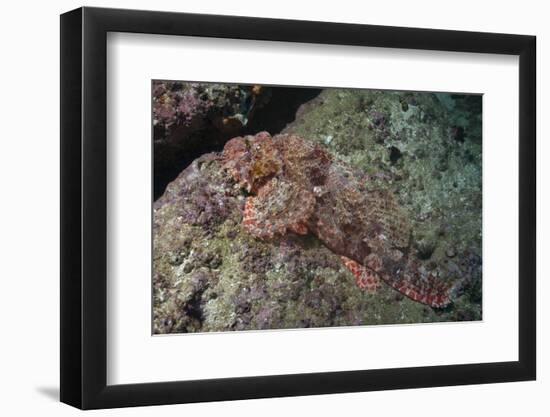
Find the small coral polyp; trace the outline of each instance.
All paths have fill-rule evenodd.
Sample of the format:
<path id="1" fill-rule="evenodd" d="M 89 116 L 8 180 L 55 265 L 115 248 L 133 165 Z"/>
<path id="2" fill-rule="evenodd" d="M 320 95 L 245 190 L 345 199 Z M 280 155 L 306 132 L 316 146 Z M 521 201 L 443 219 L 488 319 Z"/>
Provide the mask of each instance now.
<path id="1" fill-rule="evenodd" d="M 407 214 L 389 191 L 367 189 L 366 184 L 369 180 L 366 175 L 333 158 L 331 154 L 319 145 L 295 135 L 277 135 L 273 137 L 268 132 L 260 132 L 254 136 L 236 137 L 226 143 L 222 156 L 224 167 L 238 184 L 250 194 L 246 199 L 243 217 L 243 225 L 246 231 L 256 238 L 266 240 L 284 236 L 289 233 L 302 234 L 312 233 L 330 250 L 341 257 L 344 264 L 355 276 L 358 287 L 369 292 L 375 292 L 382 281 L 411 299 L 435 308 L 442 308 L 451 303 L 454 287 L 424 270 L 414 256 L 411 247 L 411 226 Z"/>

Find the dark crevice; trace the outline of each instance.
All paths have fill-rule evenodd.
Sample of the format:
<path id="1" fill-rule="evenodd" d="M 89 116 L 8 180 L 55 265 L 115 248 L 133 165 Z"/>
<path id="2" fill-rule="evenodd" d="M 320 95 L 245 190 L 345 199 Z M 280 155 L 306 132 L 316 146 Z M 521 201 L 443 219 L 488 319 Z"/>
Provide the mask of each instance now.
<path id="1" fill-rule="evenodd" d="M 391 145 L 390 152 L 390 156 L 389 154 L 390 161 L 392 165 L 395 165 L 397 162 L 402 156 L 402 154 L 398 147 L 392 146 Z"/>
<path id="2" fill-rule="evenodd" d="M 204 315 L 202 305 L 202 292 L 196 292 L 193 296 L 188 302 L 183 309 L 186 315 L 192 319 L 196 320 L 200 323 L 201 327 L 204 320 Z"/>
<path id="3" fill-rule="evenodd" d="M 294 121 L 298 108 L 303 104 L 313 99 L 319 95 L 322 90 L 311 88 L 296 88 L 278 87 L 271 89 L 271 96 L 268 103 L 256 112 L 255 116 L 245 128 L 244 134 L 255 134 L 260 131 L 266 131 L 273 135 L 280 133 L 290 122 Z"/>
<path id="4" fill-rule="evenodd" d="M 225 143 L 233 137 L 246 134 L 254 134 L 260 131 L 266 131 L 273 135 L 280 133 L 288 124 L 294 121 L 298 108 L 303 104 L 317 97 L 322 89 L 303 88 L 277 87 L 270 90 L 270 97 L 266 104 L 256 110 L 252 119 L 237 133 L 222 132 L 212 124 L 207 124 L 198 131 L 190 133 L 186 132 L 185 147 L 172 145 L 165 140 L 160 147 L 156 138 L 162 138 L 165 132 L 155 129 L 153 133 L 154 139 L 154 162 L 153 171 L 154 179 L 153 188 L 154 200 L 158 199 L 164 192 L 168 184 L 172 181 L 194 160 L 205 153 L 221 151 Z"/>

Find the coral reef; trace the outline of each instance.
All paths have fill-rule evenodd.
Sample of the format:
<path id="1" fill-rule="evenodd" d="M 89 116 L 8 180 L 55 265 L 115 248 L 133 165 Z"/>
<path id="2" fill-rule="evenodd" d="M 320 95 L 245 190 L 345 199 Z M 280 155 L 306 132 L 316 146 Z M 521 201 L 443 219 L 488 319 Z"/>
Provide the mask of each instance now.
<path id="1" fill-rule="evenodd" d="M 461 288 L 453 294 L 453 303 L 444 308 L 433 308 L 415 301 L 377 280 L 380 274 L 364 269 L 358 259 L 334 252 L 303 221 L 304 217 L 311 219 L 311 200 L 316 204 L 323 187 L 313 183 L 313 198 L 308 200 L 296 180 L 273 174 L 283 169 L 268 148 L 264 149 L 265 162 L 254 166 L 253 175 L 227 163 L 248 150 L 232 146 L 233 157 L 221 160 L 219 154 L 208 154 L 194 161 L 168 186 L 165 193 L 154 205 L 154 302 L 153 306 L 154 332 L 161 333 L 338 326 L 471 320 L 481 320 L 481 100 L 479 96 L 448 95 L 443 98 L 427 93 L 327 89 L 298 110 L 295 121 L 287 125 L 283 133 L 308 138 L 306 146 L 292 148 L 296 154 L 318 148 L 329 157 L 328 166 L 346 167 L 355 179 L 363 175 L 366 192 L 392 196 L 395 205 L 405 212 L 410 232 L 406 256 L 423 275 L 437 277 L 438 282 L 452 283 L 461 282 Z M 275 215 L 287 208 L 297 217 Z M 401 232 L 393 236 L 400 242 Z M 356 282 L 368 291 L 358 289 Z M 264 230 L 265 236 L 255 230 Z"/>
<path id="2" fill-rule="evenodd" d="M 155 80 L 152 84 L 152 104 L 154 155 L 154 196 L 155 200 L 162 195 L 167 184 L 176 178 L 179 173 L 195 159 L 206 152 L 221 151 L 226 141 L 235 136 L 265 130 L 278 132 L 294 119 L 296 111 L 302 103 L 317 96 L 322 91 L 318 89 L 282 87 L 274 88 L 256 85 L 240 85 L 193 83 Z"/>
<path id="3" fill-rule="evenodd" d="M 259 86 L 246 86 L 218 84 L 187 83 L 167 81 L 153 81 L 152 92 L 153 133 L 155 177 L 163 180 L 166 176 L 171 179 L 172 171 L 181 171 L 183 163 L 189 163 L 188 154 L 204 153 L 213 146 L 223 146 L 226 140 L 240 133 L 254 115 L 255 111 L 269 100 L 269 91 Z M 164 181 L 156 181 L 155 188 L 157 196 L 164 190 Z"/>

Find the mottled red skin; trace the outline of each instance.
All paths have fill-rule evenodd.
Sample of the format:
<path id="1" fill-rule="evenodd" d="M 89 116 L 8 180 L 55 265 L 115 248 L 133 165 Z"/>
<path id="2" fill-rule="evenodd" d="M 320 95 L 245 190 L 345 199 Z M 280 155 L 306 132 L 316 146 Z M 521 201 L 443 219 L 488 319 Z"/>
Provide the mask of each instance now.
<path id="1" fill-rule="evenodd" d="M 377 274 L 371 270 L 363 266 L 357 262 L 344 256 L 341 256 L 342 261 L 346 267 L 355 276 L 356 280 L 356 285 L 361 289 L 366 291 L 371 294 L 376 293 L 381 284 L 380 280 Z"/>
<path id="2" fill-rule="evenodd" d="M 238 183 L 252 195 L 246 199 L 242 225 L 249 233 L 260 239 L 270 239 L 290 233 L 305 234 L 310 232 L 318 238 L 332 251 L 341 256 L 345 266 L 354 274 L 358 287 L 373 293 L 383 281 L 412 300 L 438 308 L 444 307 L 451 302 L 452 287 L 424 270 L 413 255 L 410 246 L 411 228 L 407 213 L 400 207 L 391 193 L 384 190 L 370 190 L 366 188 L 367 177 L 360 172 L 341 162 L 334 160 L 330 153 L 320 146 L 295 135 L 277 135 L 273 138 L 265 131 L 254 136 L 238 137 L 231 140 L 226 144 L 222 155 L 224 166 Z"/>

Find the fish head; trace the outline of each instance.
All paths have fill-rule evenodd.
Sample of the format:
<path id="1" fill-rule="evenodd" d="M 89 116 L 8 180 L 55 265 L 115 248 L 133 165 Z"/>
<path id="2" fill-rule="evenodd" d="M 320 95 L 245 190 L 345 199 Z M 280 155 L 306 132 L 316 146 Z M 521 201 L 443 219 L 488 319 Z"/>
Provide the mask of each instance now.
<path id="1" fill-rule="evenodd" d="M 249 192 L 256 194 L 262 185 L 282 172 L 283 162 L 279 151 L 270 134 L 266 132 L 261 132 L 257 134 L 234 138 L 228 141 L 225 146 L 222 154 L 222 158 L 224 166 L 238 183 Z"/>

